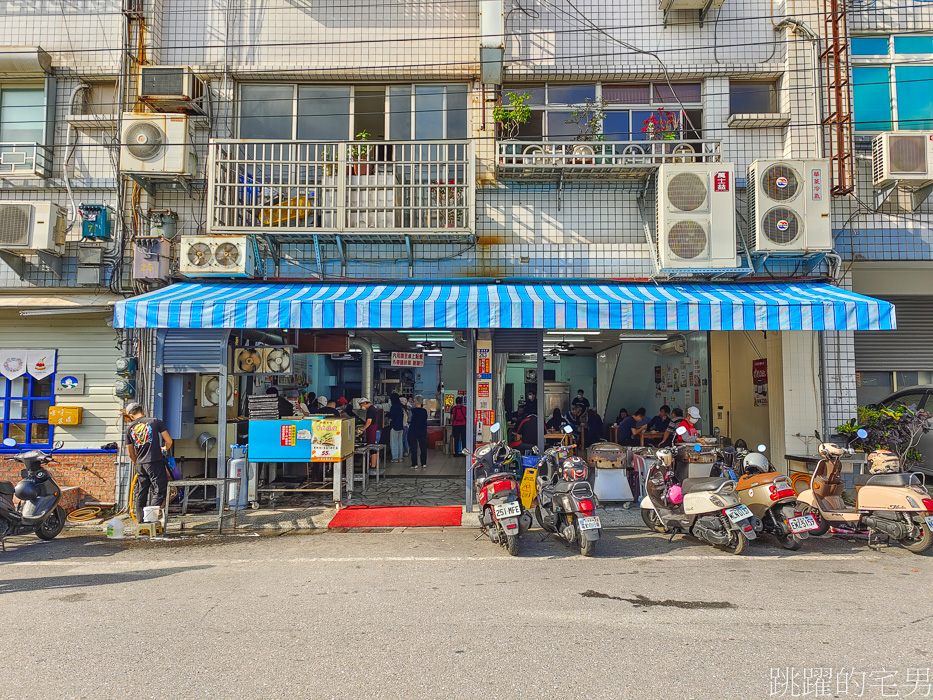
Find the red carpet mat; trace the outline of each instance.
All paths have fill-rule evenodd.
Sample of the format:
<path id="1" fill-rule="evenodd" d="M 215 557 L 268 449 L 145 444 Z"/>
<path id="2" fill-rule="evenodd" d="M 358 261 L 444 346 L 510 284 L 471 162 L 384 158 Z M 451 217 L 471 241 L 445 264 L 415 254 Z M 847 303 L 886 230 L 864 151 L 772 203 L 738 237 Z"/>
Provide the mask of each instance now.
<path id="1" fill-rule="evenodd" d="M 327 526 L 331 528 L 394 527 L 422 527 L 461 526 L 462 509 L 458 506 L 423 507 L 411 506 L 396 507 L 390 506 L 349 506 L 340 510 Z"/>

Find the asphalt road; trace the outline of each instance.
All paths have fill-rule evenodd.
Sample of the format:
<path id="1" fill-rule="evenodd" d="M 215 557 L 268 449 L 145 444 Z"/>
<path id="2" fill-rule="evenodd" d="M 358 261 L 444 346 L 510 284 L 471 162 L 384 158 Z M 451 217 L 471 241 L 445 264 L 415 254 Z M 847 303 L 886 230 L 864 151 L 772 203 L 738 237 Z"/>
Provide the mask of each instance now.
<path id="1" fill-rule="evenodd" d="M 895 547 L 871 552 L 864 543 L 825 538 L 808 542 L 799 553 L 787 553 L 763 538 L 745 555 L 734 557 L 686 537 L 674 540 L 635 529 L 605 532 L 597 558 L 585 559 L 569 546 L 533 531 L 524 538 L 522 556 L 513 558 L 469 529 L 399 531 L 189 539 L 184 541 L 124 542 L 69 536 L 47 543 L 21 537 L 0 557 L 1 697 L 162 698 L 178 697 L 401 698 L 604 698 L 933 697 L 921 673 L 933 665 L 933 557 L 915 555 Z"/>

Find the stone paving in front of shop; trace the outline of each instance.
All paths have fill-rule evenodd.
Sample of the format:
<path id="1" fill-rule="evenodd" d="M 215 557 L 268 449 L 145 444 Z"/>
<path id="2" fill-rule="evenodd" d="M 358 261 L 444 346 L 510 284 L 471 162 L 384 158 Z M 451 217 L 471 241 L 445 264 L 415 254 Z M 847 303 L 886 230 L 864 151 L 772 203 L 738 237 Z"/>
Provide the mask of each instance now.
<path id="1" fill-rule="evenodd" d="M 344 505 L 395 506 L 464 506 L 465 487 L 463 479 L 414 477 L 410 478 L 382 478 L 378 484 L 371 480 L 365 492 L 355 491 Z M 285 502 L 276 508 L 243 509 L 237 513 L 237 534 L 257 532 L 280 532 L 325 529 L 336 513 L 333 503 L 329 502 L 326 494 L 315 494 L 290 502 Z M 168 535 L 174 536 L 185 533 L 202 534 L 216 532 L 216 512 L 189 514 L 183 517 L 172 513 L 169 519 Z M 604 528 L 631 527 L 643 527 L 637 504 L 625 510 L 619 503 L 597 509 Z M 77 524 L 69 523 L 69 529 L 81 534 L 96 531 L 103 533 L 104 525 L 101 521 Z M 461 527 L 477 527 L 477 516 L 474 505 L 474 513 L 463 512 Z M 231 534 L 232 519 L 229 515 L 224 518 L 224 533 Z"/>

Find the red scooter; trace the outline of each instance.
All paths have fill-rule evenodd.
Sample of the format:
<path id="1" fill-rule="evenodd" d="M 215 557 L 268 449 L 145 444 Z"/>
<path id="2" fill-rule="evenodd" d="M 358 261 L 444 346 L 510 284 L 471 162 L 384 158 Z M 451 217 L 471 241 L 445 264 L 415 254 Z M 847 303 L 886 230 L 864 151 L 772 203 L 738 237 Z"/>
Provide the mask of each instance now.
<path id="1" fill-rule="evenodd" d="M 519 538 L 530 528 L 532 521 L 530 513 L 522 506 L 520 498 L 520 485 L 516 475 L 521 458 L 518 452 L 510 448 L 504 440 L 477 447 L 472 456 L 472 469 L 476 499 L 480 507 L 479 523 L 482 530 L 492 542 L 504 546 L 513 557 L 519 553 Z M 494 436 L 500 427 L 498 423 L 490 427 Z"/>

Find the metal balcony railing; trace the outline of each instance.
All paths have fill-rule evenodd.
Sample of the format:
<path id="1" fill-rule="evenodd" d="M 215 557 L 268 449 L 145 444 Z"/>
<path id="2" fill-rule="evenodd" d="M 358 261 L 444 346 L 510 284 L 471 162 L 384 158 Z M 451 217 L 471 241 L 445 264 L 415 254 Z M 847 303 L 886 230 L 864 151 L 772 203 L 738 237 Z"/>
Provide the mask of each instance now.
<path id="1" fill-rule="evenodd" d="M 348 233 L 419 235 L 465 234 L 474 230 L 474 166 L 470 141 L 401 141 L 331 142 L 216 139 L 209 143 L 208 206 L 209 233 L 309 234 Z"/>
<path id="2" fill-rule="evenodd" d="M 720 161 L 720 142 L 716 140 L 651 140 L 629 141 L 524 141 L 506 140 L 497 142 L 497 173 L 500 178 L 543 179 L 562 177 L 589 179 L 611 179 L 640 176 L 662 164 L 669 163 L 704 163 Z"/>
<path id="3" fill-rule="evenodd" d="M 11 178 L 49 177 L 51 173 L 52 161 L 52 150 L 43 145 L 35 143 L 22 143 L 0 142 L 0 177 Z"/>

